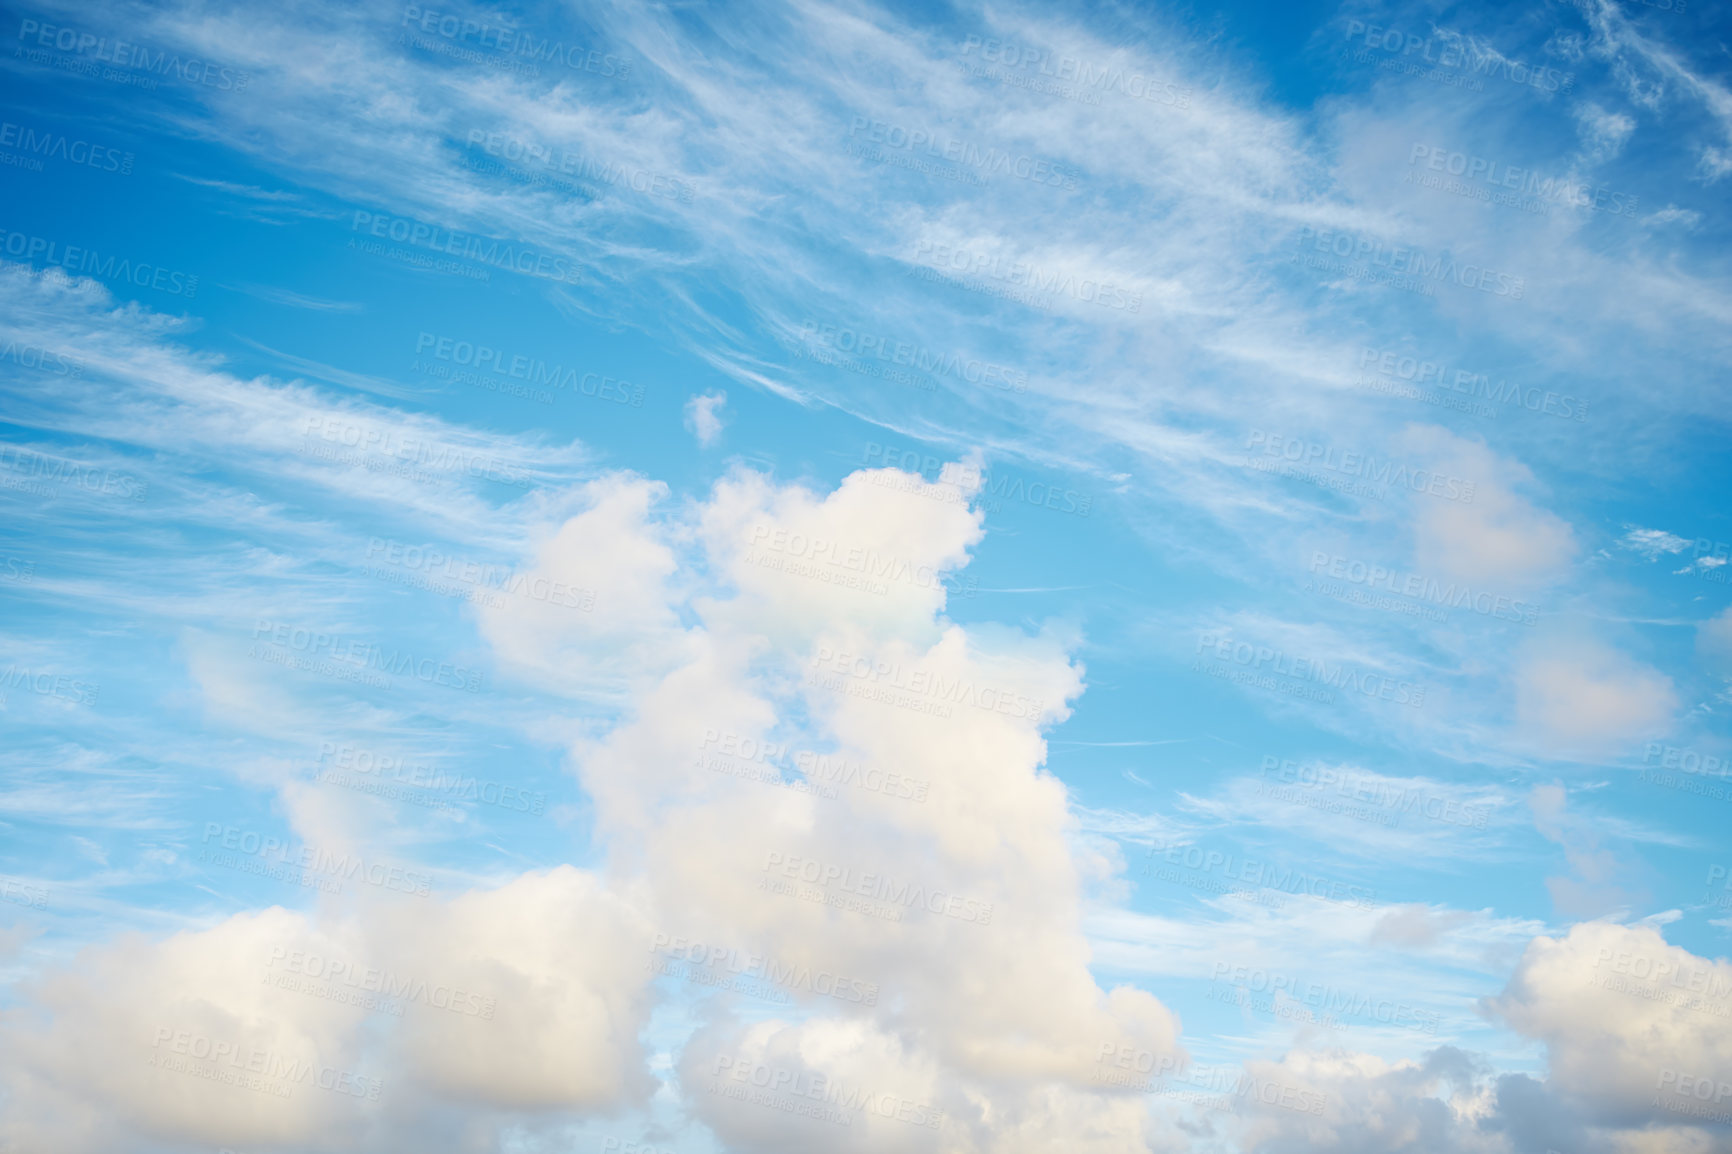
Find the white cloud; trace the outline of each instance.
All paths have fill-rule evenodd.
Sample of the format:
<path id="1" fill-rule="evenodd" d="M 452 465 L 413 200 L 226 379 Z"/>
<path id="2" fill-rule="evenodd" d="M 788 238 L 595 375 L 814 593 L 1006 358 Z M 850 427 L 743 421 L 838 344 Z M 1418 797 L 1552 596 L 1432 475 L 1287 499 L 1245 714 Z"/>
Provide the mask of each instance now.
<path id="1" fill-rule="evenodd" d="M 1633 903 L 1631 894 L 1618 883 L 1630 871 L 1612 852 L 1601 848 L 1598 833 L 1592 823 L 1567 813 L 1568 794 L 1561 784 L 1535 786 L 1529 800 L 1538 833 L 1563 848 L 1573 876 L 1548 876 L 1546 883 L 1555 907 L 1560 913 L 1574 917 L 1593 917 L 1628 908 Z"/>
<path id="2" fill-rule="evenodd" d="M 453 1101 L 493 1108 L 613 1109 L 644 1098 L 652 1087 L 637 1037 L 648 1018 L 647 932 L 641 919 L 589 875 L 563 867 L 447 899 L 391 894 L 347 915 L 330 908 L 314 916 L 274 907 L 152 942 L 134 935 L 87 949 L 73 964 L 35 981 L 29 1005 L 4 1022 L 0 1069 L 12 1105 L 0 1121 L 0 1135 L 24 1149 L 112 1150 L 137 1135 L 210 1146 L 288 1144 L 357 1151 L 413 1140 L 424 1149 L 458 1149 L 451 1135 L 440 1135 L 438 1119 Z"/>
<path id="3" fill-rule="evenodd" d="M 1578 130 L 1589 159 L 1594 163 L 1601 163 L 1616 158 L 1636 127 L 1635 120 L 1626 114 L 1609 112 L 1594 102 L 1588 100 L 1575 108 Z"/>
<path id="4" fill-rule="evenodd" d="M 1623 548 L 1636 552 L 1652 561 L 1667 553 L 1677 554 L 1690 546 L 1690 541 L 1662 530 L 1626 525 L 1626 533 L 1618 542 Z"/>
<path id="5" fill-rule="evenodd" d="M 718 439 L 725 424 L 720 412 L 726 402 L 726 393 L 722 391 L 695 396 L 688 400 L 685 407 L 685 421 L 687 429 L 695 435 L 700 444 L 707 447 Z"/>
<path id="6" fill-rule="evenodd" d="M 1732 963 L 1700 957 L 1666 942 L 1656 927 L 1595 921 L 1577 924 L 1563 937 L 1538 936 L 1530 944 L 1504 992 L 1485 1004 L 1514 1029 L 1546 1044 L 1550 1086 L 1575 1100 L 1577 1108 L 1603 1120 L 1681 1125 L 1690 1121 L 1684 1112 L 1655 1108 L 1654 1100 L 1686 1109 L 1692 1100 L 1678 1093 L 1676 1081 L 1663 1081 L 1666 1070 L 1719 1083 L 1732 1082 L 1732 1034 L 1724 1028 L 1732 1001 Z"/>
<path id="7" fill-rule="evenodd" d="M 666 494 L 666 485 L 618 473 L 577 488 L 574 501 L 583 510 L 560 524 L 542 527 L 528 549 L 530 560 L 503 581 L 504 594 L 476 608 L 479 630 L 513 678 L 532 681 L 541 689 L 575 695 L 589 693 L 618 698 L 639 678 L 659 673 L 680 658 L 686 640 L 670 601 L 678 597 L 675 575 L 679 562 L 651 514 Z"/>
<path id="8" fill-rule="evenodd" d="M 1483 443 L 1469 440 L 1434 426 L 1412 426 L 1406 431 L 1404 443 L 1432 467 L 1475 485 L 1471 501 L 1423 499 L 1415 501 L 1416 559 L 1421 570 L 1474 582 L 1502 582 L 1520 586 L 1558 578 L 1579 549 L 1569 523 L 1515 491 L 1533 485 L 1533 475 L 1524 465 L 1499 456 Z"/>
<path id="9" fill-rule="evenodd" d="M 1515 672 L 1515 718 L 1529 735 L 1563 751 L 1578 751 L 1637 741 L 1665 731 L 1679 704 L 1671 679 L 1663 674 L 1602 643 L 1583 639 L 1549 639 L 1530 645 Z"/>
<path id="10" fill-rule="evenodd" d="M 1698 625 L 1697 638 L 1699 648 L 1724 669 L 1732 666 L 1732 606 Z"/>
<path id="11" fill-rule="evenodd" d="M 1066 790 L 1038 768 L 1045 755 L 1039 728 L 1062 715 L 1081 684 L 1060 637 L 953 625 L 940 617 L 946 593 L 933 575 L 961 565 L 981 532 L 977 513 L 907 492 L 908 476 L 859 472 L 824 497 L 737 472 L 691 515 L 702 556 L 691 568 L 714 575 L 711 591 L 695 597 L 690 659 L 639 694 L 633 720 L 576 752 L 582 780 L 596 801 L 597 829 L 618 870 L 641 875 L 668 930 L 820 969 L 864 976 L 884 991 L 876 1007 L 835 1021 L 835 1006 L 785 1033 L 809 1063 L 844 1036 L 881 1057 L 832 1058 L 813 1067 L 900 1093 L 933 1095 L 968 1127 L 1052 1126 L 1035 1086 L 1057 1078 L 1086 1095 L 1088 1071 L 1104 1039 L 1133 1039 L 1145 1049 L 1173 1052 L 1177 1023 L 1154 997 L 1135 989 L 1100 990 L 1087 970 L 1089 950 L 1079 928 L 1084 867 L 1074 859 Z M 787 747 L 775 762 L 798 767 L 794 751 L 806 749 L 931 783 L 920 803 L 854 788 L 831 800 L 777 788 L 732 773 L 721 735 Z M 707 1100 L 726 1133 L 776 1130 L 751 1110 Z M 764 1027 L 717 1024 L 718 1045 L 752 1052 Z M 906 1038 L 886 1060 L 878 1035 Z M 864 574 L 883 588 L 857 588 L 846 579 Z"/>

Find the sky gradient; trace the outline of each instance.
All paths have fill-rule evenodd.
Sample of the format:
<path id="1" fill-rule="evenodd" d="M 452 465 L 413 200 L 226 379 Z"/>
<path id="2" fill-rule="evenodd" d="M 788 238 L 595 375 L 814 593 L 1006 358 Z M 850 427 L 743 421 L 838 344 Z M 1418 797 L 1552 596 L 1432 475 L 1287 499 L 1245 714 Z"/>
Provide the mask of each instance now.
<path id="1" fill-rule="evenodd" d="M 1732 1153 L 1732 678 L 1728 12 L 1699 0 L 1254 4 L 218 5 L 96 3 L 0 11 L 0 718 L 0 1152 L 846 1152 Z"/>

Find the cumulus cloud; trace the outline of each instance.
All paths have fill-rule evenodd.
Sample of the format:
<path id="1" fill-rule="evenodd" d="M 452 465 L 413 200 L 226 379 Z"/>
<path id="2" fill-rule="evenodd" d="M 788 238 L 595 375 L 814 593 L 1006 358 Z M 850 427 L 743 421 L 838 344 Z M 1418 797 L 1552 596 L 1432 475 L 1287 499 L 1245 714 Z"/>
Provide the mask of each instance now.
<path id="1" fill-rule="evenodd" d="M 921 1100 L 985 1135 L 1059 1125 L 1040 1103 L 1054 1081 L 1085 1097 L 1102 1042 L 1132 1042 L 1149 1051 L 1176 1052 L 1177 1021 L 1154 997 L 1130 987 L 1102 990 L 1088 973 L 1089 949 L 1080 927 L 1082 879 L 1064 787 L 1044 772 L 1041 727 L 1063 717 L 1082 682 L 1062 635 L 960 627 L 943 620 L 944 574 L 964 564 L 982 529 L 976 510 L 920 494 L 911 474 L 858 471 L 825 496 L 743 472 L 725 479 L 689 518 L 711 583 L 693 597 L 691 659 L 642 693 L 633 720 L 575 751 L 581 778 L 596 801 L 598 832 L 616 869 L 644 879 L 663 932 L 727 945 L 795 967 L 861 976 L 882 993 L 871 1008 L 795 991 L 811 1016 L 776 1028 L 719 1017 L 683 1076 L 712 1077 L 715 1056 L 779 1062 L 779 1068 Z M 781 1118 L 757 1103 L 705 1097 L 721 1131 L 764 1141 Z M 785 789 L 763 775 L 833 783 L 841 766 L 918 782 L 920 800 L 871 787 L 845 769 L 835 796 Z M 867 1126 L 885 1142 L 911 1140 L 900 1121 Z M 1062 1126 L 1081 1125 L 1089 1110 L 1074 1108 Z"/>
<path id="2" fill-rule="evenodd" d="M 384 1078 L 396 1102 L 423 1102 L 436 1118 L 460 1107 L 596 1112 L 644 1101 L 656 1089 L 638 1040 L 649 1015 L 658 944 L 695 939 L 770 961 L 786 996 L 777 1021 L 751 1020 L 718 1003 L 676 1058 L 677 1083 L 696 1112 L 727 1139 L 757 1148 L 916 1149 L 932 1132 L 908 1114 L 946 1118 L 963 1149 L 1110 1149 L 1141 1141 L 1147 1113 L 1094 1080 L 1103 1046 L 1182 1056 L 1177 1017 L 1145 990 L 1097 983 L 1082 922 L 1084 889 L 1118 866 L 1086 851 L 1064 786 L 1045 770 L 1044 728 L 1066 717 L 1084 682 L 1067 630 L 961 626 L 946 618 L 947 576 L 965 565 L 984 530 L 968 500 L 934 499 L 912 474 L 868 469 L 822 494 L 739 470 L 691 506 L 669 506 L 654 482 L 612 475 L 578 489 L 574 514 L 542 535 L 501 600 L 473 610 L 503 668 L 580 696 L 611 683 L 628 703 L 615 727 L 573 743 L 570 761 L 592 801 L 601 873 L 558 867 L 456 895 L 239 915 L 208 930 L 96 948 L 64 975 L 45 983 L 33 1014 L 8 1022 L 9 1077 L 58 1109 L 91 1118 L 91 1147 L 130 1127 L 177 1140 L 363 1147 L 403 1124 L 378 1111 L 358 1125 L 351 1100 L 320 1092 L 262 1102 L 193 1071 L 149 1066 L 158 1032 L 317 1065 Z M 476 1013 L 414 1003 L 381 1027 L 356 1006 L 271 981 L 285 955 L 342 959 L 346 968 L 424 979 Z M 764 1102 L 708 1092 L 723 1057 L 851 1092 L 852 1138 L 816 1119 L 804 1129 Z M 278 785 L 295 827 L 333 852 L 360 852 L 366 821 L 332 792 L 291 780 Z M 83 1078 L 79 1062 L 101 1037 L 126 1052 Z M 11 1123 L 33 1141 L 51 1130 L 46 1112 Z"/>
<path id="3" fill-rule="evenodd" d="M 508 674 L 558 692 L 621 694 L 633 680 L 665 669 L 677 656 L 682 634 L 669 598 L 678 561 L 651 518 L 652 507 L 666 496 L 665 485 L 618 473 L 589 483 L 578 490 L 582 511 L 551 530 L 532 549 L 532 558 L 504 582 L 505 596 L 484 601 L 477 609 L 479 628 Z"/>
<path id="4" fill-rule="evenodd" d="M 210 1146 L 308 1145 L 337 1150 L 379 1149 L 414 1134 L 422 1149 L 458 1149 L 435 1123 L 454 1105 L 602 1110 L 641 1101 L 653 1088 L 638 1038 L 650 1011 L 644 921 L 590 874 L 564 867 L 448 898 L 377 900 L 358 912 L 299 913 L 273 907 L 153 942 L 136 935 L 86 949 L 70 967 L 36 981 L 27 1007 L 4 1018 L 0 1065 L 11 1105 L 0 1121 L 0 1133 L 20 1150 L 98 1151 L 122 1148 L 131 1135 Z"/>
<path id="5" fill-rule="evenodd" d="M 1445 1154 L 1451 1150 L 1503 1154 L 1511 1148 L 1497 1133 L 1487 1133 L 1480 1123 L 1489 1109 L 1490 1090 L 1483 1065 L 1458 1048 L 1440 1047 L 1418 1059 L 1388 1060 L 1369 1054 L 1345 1050 L 1289 1052 L 1278 1061 L 1247 1062 L 1247 1072 L 1272 1086 L 1295 1088 L 1288 1104 L 1258 1101 L 1235 1125 L 1244 1149 L 1256 1151 L 1302 1151 L 1335 1154 Z M 1291 1107 L 1301 1090 L 1324 1104 L 1317 1117 Z"/>
<path id="6" fill-rule="evenodd" d="M 1732 1007 L 1732 965 L 1723 959 L 1706 959 L 1667 942 L 1655 926 L 1597 921 L 1575 924 L 1564 937 L 1536 936 L 1502 993 L 1486 1001 L 1486 1008 L 1522 1034 L 1546 1044 L 1548 1086 L 1602 1126 L 1632 1127 L 1690 1127 L 1693 1112 L 1705 1104 L 1725 1111 L 1732 1092 L 1718 1087 L 1732 1084 L 1732 1034 L 1724 1027 Z M 1710 1089 L 1705 1099 L 1695 1089 L 1705 1080 Z"/>
<path id="7" fill-rule="evenodd" d="M 927 1148 L 926 1118 L 941 1110 L 949 1148 L 973 1151 L 1192 1149 L 1213 1127 L 1155 1135 L 1137 1096 L 1103 1091 L 1095 1077 L 1102 1047 L 1182 1055 L 1179 1020 L 1152 994 L 1095 977 L 1081 894 L 1118 863 L 1083 851 L 1066 789 L 1047 770 L 1046 728 L 1065 719 L 1084 682 L 1076 638 L 1059 625 L 961 626 L 946 615 L 951 580 L 986 537 L 968 486 L 930 486 L 894 470 L 861 470 L 825 493 L 742 470 L 683 507 L 658 482 L 620 473 L 576 485 L 572 515 L 529 499 L 502 511 L 466 467 L 424 484 L 344 458 L 345 441 L 408 432 L 441 458 L 573 485 L 584 454 L 226 373 L 218 362 L 150 341 L 181 327 L 114 304 L 94 283 L 5 271 L 6 300 L 65 305 L 39 332 L 90 361 L 80 432 L 166 455 L 187 450 L 442 523 L 522 556 L 503 597 L 467 607 L 508 683 L 616 708 L 565 752 L 591 803 L 598 868 L 537 870 L 456 896 L 349 913 L 266 910 L 158 941 L 130 939 L 97 947 L 3 1018 L 9 1137 L 24 1149 L 109 1149 L 134 1132 L 173 1142 L 354 1148 L 483 1149 L 490 1110 L 594 1114 L 639 1104 L 656 1089 L 642 1049 L 655 944 L 683 935 L 796 974 L 773 1020 L 715 999 L 673 1057 L 667 1092 L 729 1142 L 748 1149 Z M 1284 370 L 1307 359 L 1291 335 L 1319 314 L 1312 288 L 1283 300 L 1253 269 L 1298 220 L 1346 220 L 1371 209 L 1337 198 L 1296 115 L 1264 110 L 1223 82 L 1198 91 L 1183 117 L 1127 101 L 1099 108 L 957 79 L 954 51 L 823 6 L 801 11 L 796 43 L 734 39 L 733 81 L 848 46 L 869 67 L 721 87 L 711 60 L 693 65 L 665 12 L 621 8 L 597 37 L 633 52 L 655 96 L 605 100 L 388 50 L 354 13 L 327 13 L 349 35 L 311 34 L 276 15 L 164 12 L 148 29 L 258 68 L 258 100 L 220 102 L 205 125 L 210 137 L 299 168 L 308 188 L 540 243 L 599 269 L 624 256 L 739 291 L 749 314 L 863 315 L 856 267 L 810 260 L 765 202 L 801 189 L 815 235 L 846 238 L 897 273 L 865 297 L 925 357 L 959 328 L 893 258 L 945 241 L 1127 285 L 1158 305 L 1121 330 L 1084 331 L 1077 317 L 1120 319 L 1074 299 L 995 335 L 1036 382 L 986 395 L 1031 410 L 1053 445 L 1089 437 L 1157 460 L 1208 406 L 1242 407 L 1234 386 L 1166 392 L 1107 359 L 1168 365 L 1166 317 Z M 1219 1123 L 1251 1149 L 1365 1151 L 1592 1149 L 1565 1106 L 1585 1077 L 1495 1079 L 1447 1046 L 1413 1061 L 1333 1050 L 1245 1064 L 1256 1085 L 1277 1088 Z M 848 110 L 925 117 L 933 106 L 1010 148 L 1048 144 L 1095 185 L 1157 192 L 1054 214 L 1052 236 L 1030 235 L 1022 197 L 1050 192 L 1006 182 L 966 207 L 898 200 L 836 162 Z M 1418 567 L 1464 581 L 1538 585 L 1567 573 L 1576 534 L 1515 458 L 1433 427 L 1400 442 L 1416 458 L 1477 484 L 1473 502 L 1413 501 Z M 1536 645 L 1517 673 L 1517 720 L 1557 745 L 1647 737 L 1677 706 L 1665 677 L 1609 649 Z M 700 208 L 498 187 L 449 146 L 451 125 L 479 124 L 655 169 L 713 174 Z M 276 949 L 419 977 L 488 1015 L 414 1001 L 400 1022 L 255 977 Z M 198 1040 L 274 1064 L 381 1080 L 390 1107 L 363 1117 L 332 1090 L 274 1098 L 195 1074 Z M 292 735 L 314 716 L 196 636 L 187 658 L 212 713 L 274 714 L 254 727 Z M 1520 333 L 1542 351 L 1571 343 L 1589 313 L 1724 309 L 1720 291 L 1611 294 L 1586 274 L 1562 325 Z M 1218 808 L 1357 848 L 1469 855 L 1484 842 L 1449 828 L 1383 841 L 1233 795 Z M 1186 78 L 1185 61 L 1113 48 L 1081 30 L 999 9 L 979 16 L 984 32 Z M 1450 943 L 1463 916 L 1416 904 L 1343 916 L 1353 943 L 1419 950 Z M 849 1136 L 750 1094 L 787 1091 L 804 1078 L 865 1104 Z M 299 827 L 344 844 L 359 836 L 356 815 L 333 798 L 282 784 L 278 799 Z M 1504 1017 L 1560 1054 L 1577 1046 L 1557 1006 L 1523 995 Z M 1632 133 L 1631 118 L 1588 103 L 1577 116 L 1590 155 L 1614 157 Z M 1685 1148 L 1674 1118 L 1630 1108 L 1622 1149 Z M 761 362 L 767 348 L 703 353 L 752 386 L 798 395 Z M 720 438 L 725 393 L 691 398 L 686 425 L 705 446 Z M 1213 488 L 1186 471 L 1180 489 L 1214 510 L 1266 499 Z M 1626 546 L 1653 559 L 1689 544 L 1657 530 L 1635 530 Z M 1326 922 L 1320 900 L 1293 902 L 1293 938 Z M 1534 795 L 1541 826 L 1564 830 L 1561 797 Z M 976 357 L 942 385 L 977 399 Z M 1185 927 L 1163 924 L 1143 949 L 1166 954 Z M 278 294 L 278 303 L 325 310 L 337 302 Z M 164 1044 L 191 1065 L 151 1066 Z"/>

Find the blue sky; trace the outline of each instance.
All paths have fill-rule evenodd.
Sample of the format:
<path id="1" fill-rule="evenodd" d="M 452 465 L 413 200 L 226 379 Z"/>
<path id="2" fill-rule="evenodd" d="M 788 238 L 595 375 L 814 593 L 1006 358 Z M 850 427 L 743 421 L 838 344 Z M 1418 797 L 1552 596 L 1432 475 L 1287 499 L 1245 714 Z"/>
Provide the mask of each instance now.
<path id="1" fill-rule="evenodd" d="M 1059 1150 L 1636 1152 L 1732 1150 L 1732 842 L 1732 520 L 1727 511 L 1729 28 L 1719 5 L 1541 0 L 1528 4 L 573 7 L 89 5 L 8 10 L 0 124 L 0 592 L 7 650 L 0 679 L 0 1148 L 26 1150 Z"/>

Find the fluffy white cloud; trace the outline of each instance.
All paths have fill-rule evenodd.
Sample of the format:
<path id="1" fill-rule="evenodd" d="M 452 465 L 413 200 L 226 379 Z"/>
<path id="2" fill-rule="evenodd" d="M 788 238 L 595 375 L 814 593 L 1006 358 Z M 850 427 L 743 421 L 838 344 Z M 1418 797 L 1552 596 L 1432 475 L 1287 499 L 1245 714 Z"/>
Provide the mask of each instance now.
<path id="1" fill-rule="evenodd" d="M 4 1122 L 9 1140 L 25 1149 L 100 1150 L 127 1131 L 201 1144 L 309 1142 L 343 1146 L 341 1134 L 365 1129 L 368 1119 L 359 1102 L 311 1088 L 308 1069 L 357 1071 L 356 1013 L 333 1003 L 307 999 L 284 1017 L 273 1012 L 283 999 L 260 981 L 270 948 L 285 942 L 308 942 L 321 949 L 304 918 L 279 908 L 239 916 L 208 932 L 178 934 L 159 943 L 125 939 L 83 954 L 75 968 L 44 978 L 35 991 L 34 1005 L 6 1020 L 5 1069 L 11 1103 Z"/>
<path id="2" fill-rule="evenodd" d="M 1604 1124 L 1672 1126 L 1691 1124 L 1692 1111 L 1703 1107 L 1732 1113 L 1732 963 L 1700 957 L 1667 942 L 1654 925 L 1590 922 L 1577 924 L 1562 938 L 1540 936 L 1531 941 L 1505 991 L 1485 1004 L 1512 1027 L 1547 1046 L 1548 1084 L 1554 1092 L 1569 1096 L 1580 1110 Z"/>
<path id="3" fill-rule="evenodd" d="M 644 1098 L 652 1088 L 638 1037 L 650 1011 L 645 966 L 651 937 L 643 915 L 591 874 L 566 866 L 523 875 L 498 889 L 465 893 L 423 911 L 402 901 L 374 915 L 375 956 L 399 973 L 416 974 L 437 967 L 431 979 L 471 995 L 449 1013 L 422 1013 L 405 1021 L 395 1047 L 396 1062 L 438 1093 L 489 1106 L 527 1108 L 572 1107 L 597 1110 Z"/>
<path id="4" fill-rule="evenodd" d="M 1503 1154 L 1512 1148 L 1502 1136 L 1479 1125 L 1491 1108 L 1490 1091 L 1480 1078 L 1484 1072 L 1465 1052 L 1443 1046 L 1416 1060 L 1389 1061 L 1372 1055 L 1343 1050 L 1290 1052 L 1277 1061 L 1247 1062 L 1248 1092 L 1241 1096 L 1244 1104 L 1233 1128 L 1247 1151 L 1312 1151 L 1339 1154 L 1440 1154 L 1457 1151 Z M 1315 1115 L 1301 1107 L 1321 1100 L 1321 1108 Z"/>
<path id="5" fill-rule="evenodd" d="M 1090 1070 L 1106 1041 L 1174 1054 L 1178 1023 L 1152 996 L 1129 987 L 1103 991 L 1089 974 L 1090 950 L 1080 928 L 1082 881 L 1064 787 L 1040 768 L 1046 753 L 1040 727 L 1062 717 L 1082 682 L 1060 635 L 961 627 L 943 620 L 943 573 L 962 565 L 981 534 L 979 515 L 962 504 L 917 495 L 913 476 L 886 470 L 853 474 L 825 498 L 744 472 L 725 480 L 690 517 L 701 554 L 688 564 L 715 579 L 693 603 L 692 659 L 643 692 L 632 720 L 576 752 L 581 778 L 596 801 L 597 829 L 617 872 L 644 878 L 661 931 L 816 970 L 857 975 L 881 991 L 870 1007 L 793 991 L 813 1017 L 778 1027 L 783 1066 L 929 1101 L 981 1135 L 982 1149 L 1003 1138 L 1004 1119 L 1055 1136 L 1090 1115 L 1079 1106 L 1062 1126 L 1039 1105 L 1054 1084 L 1088 1096 Z M 716 1023 L 701 1054 L 681 1067 L 693 1079 L 720 1055 L 765 1054 L 767 1026 Z M 724 1131 L 762 1141 L 788 1119 L 769 1106 L 703 1098 Z M 782 776 L 826 787 L 830 795 L 781 787 Z M 907 1127 L 890 1118 L 887 1143 Z"/>
<path id="6" fill-rule="evenodd" d="M 507 674 L 555 692 L 623 694 L 637 679 L 661 672 L 678 659 L 682 633 L 671 603 L 676 595 L 669 587 L 678 565 L 673 551 L 652 522 L 651 509 L 666 496 L 665 485 L 617 473 L 588 483 L 578 491 L 583 508 L 531 547 L 532 560 L 505 579 L 499 594 L 476 608 L 480 628 Z"/>
<path id="7" fill-rule="evenodd" d="M 649 1013 L 645 924 L 592 876 L 563 867 L 445 900 L 404 895 L 370 903 L 357 915 L 309 915 L 274 907 L 154 942 L 136 936 L 87 949 L 71 967 L 39 980 L 28 1005 L 0 1021 L 0 1070 L 9 1103 L 0 1133 L 17 1150 L 101 1151 L 121 1148 L 132 1135 L 212 1146 L 300 1145 L 331 1149 L 377 1149 L 412 1135 L 423 1150 L 460 1148 L 430 1121 L 454 1103 L 500 1108 L 610 1109 L 642 1099 L 653 1088 L 637 1038 Z"/>
<path id="8" fill-rule="evenodd" d="M 929 1149 L 939 1110 L 945 1147 L 961 1150 L 1120 1149 L 1142 1141 L 1147 1109 L 1095 1081 L 1103 1046 L 1180 1057 L 1178 1020 L 1147 991 L 1095 982 L 1081 905 L 1104 864 L 1086 855 L 1063 785 L 1044 770 L 1044 727 L 1064 718 L 1083 681 L 1066 632 L 961 626 L 945 618 L 945 575 L 964 566 L 984 530 L 966 500 L 933 499 L 908 473 L 857 472 L 826 495 L 740 471 L 692 507 L 666 508 L 659 485 L 631 477 L 604 477 L 579 491 L 578 511 L 533 545 L 522 587 L 475 613 L 505 668 L 579 694 L 606 685 L 627 702 L 613 730 L 575 743 L 571 760 L 591 800 L 605 873 L 561 867 L 445 898 L 371 893 L 304 915 L 273 909 L 159 941 L 97 947 L 43 989 L 36 1010 L 8 1021 L 9 1084 L 45 1105 L 8 1122 L 25 1147 L 54 1136 L 77 1149 L 54 1116 L 88 1117 L 87 1149 L 133 1131 L 214 1143 L 368 1147 L 412 1133 L 428 1149 L 452 1146 L 438 1123 L 463 1107 L 595 1112 L 646 1101 L 655 1087 L 638 1040 L 650 1014 L 655 944 L 677 936 L 735 948 L 792 974 L 782 1022 L 747 1022 L 718 1007 L 675 1061 L 688 1105 L 727 1139 L 759 1149 L 798 1149 L 845 1133 L 820 1119 L 804 1130 L 781 1108 L 707 1092 L 717 1057 L 767 1064 L 856 1093 L 846 1148 Z M 358 1098 L 296 1084 L 280 1099 L 214 1081 L 195 1042 L 379 1080 L 379 1108 L 356 1120 Z M 374 859 L 370 812 L 336 791 L 276 781 L 292 825 L 311 844 Z M 329 979 L 333 964 L 390 994 L 410 991 L 402 1012 L 351 1004 L 351 983 Z M 147 1065 L 157 1038 L 186 1039 L 188 1069 L 165 1072 Z M 558 603 L 574 589 L 593 591 L 594 611 Z"/>

